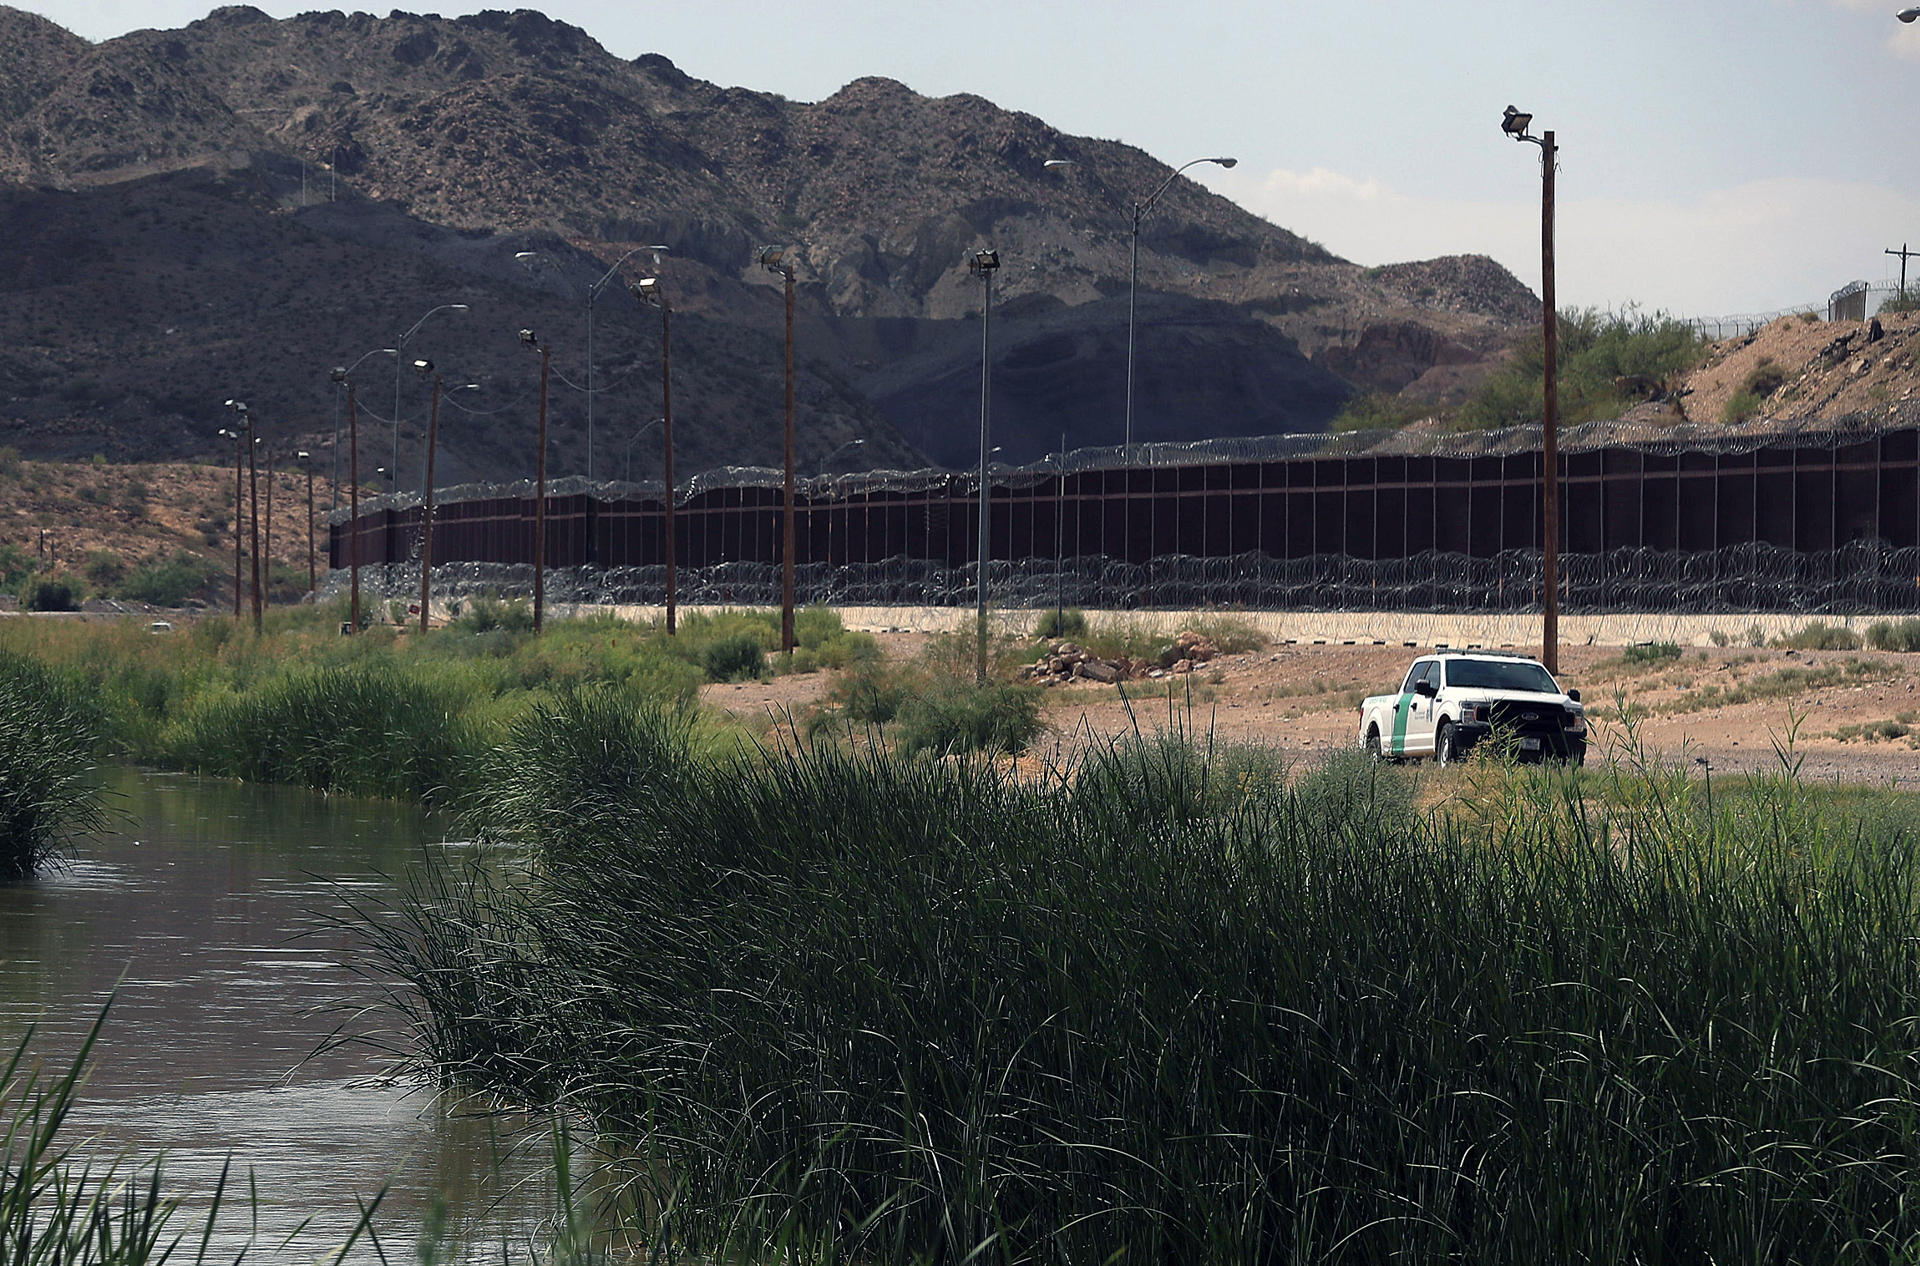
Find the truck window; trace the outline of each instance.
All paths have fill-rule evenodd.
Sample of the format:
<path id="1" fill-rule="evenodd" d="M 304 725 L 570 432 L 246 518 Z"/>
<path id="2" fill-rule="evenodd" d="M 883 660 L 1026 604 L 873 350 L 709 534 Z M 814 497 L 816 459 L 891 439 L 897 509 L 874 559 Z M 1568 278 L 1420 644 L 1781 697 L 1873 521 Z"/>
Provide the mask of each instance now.
<path id="1" fill-rule="evenodd" d="M 1501 661 L 1462 659 L 1451 661 L 1447 671 L 1447 685 L 1456 688 L 1477 688 L 1510 691 L 1524 691 L 1559 694 L 1558 687 L 1542 665 L 1524 660 Z"/>
<path id="2" fill-rule="evenodd" d="M 1412 693 L 1416 682 L 1424 677 L 1430 677 L 1437 661 L 1419 660 L 1412 665 L 1402 686 L 1401 693 Z"/>

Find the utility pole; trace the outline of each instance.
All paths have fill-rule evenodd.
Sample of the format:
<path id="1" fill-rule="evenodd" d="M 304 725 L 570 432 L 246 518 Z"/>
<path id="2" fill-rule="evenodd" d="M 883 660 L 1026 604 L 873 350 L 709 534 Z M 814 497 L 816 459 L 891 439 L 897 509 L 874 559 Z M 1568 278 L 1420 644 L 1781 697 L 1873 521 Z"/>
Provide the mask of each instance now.
<path id="1" fill-rule="evenodd" d="M 357 410 L 353 382 L 349 379 L 347 391 L 347 402 L 349 421 L 349 513 L 350 615 L 350 633 L 357 635 L 361 626 L 360 578 L 360 537 L 361 527 L 358 516 L 358 486 Z"/>
<path id="2" fill-rule="evenodd" d="M 1886 249 L 1883 253 L 1900 257 L 1901 262 L 1900 293 L 1903 299 L 1905 295 L 1907 266 L 1908 260 L 1913 257 L 1920 256 L 1920 252 L 1911 252 L 1904 242 L 1899 250 Z"/>
<path id="3" fill-rule="evenodd" d="M 1555 272 L 1554 237 L 1556 142 L 1553 129 L 1542 133 L 1543 193 L 1542 231 L 1544 388 L 1543 443 L 1544 478 L 1543 615 L 1543 664 L 1550 673 L 1558 673 L 1559 566 L 1559 471 L 1557 453 L 1557 311 L 1555 305 Z"/>

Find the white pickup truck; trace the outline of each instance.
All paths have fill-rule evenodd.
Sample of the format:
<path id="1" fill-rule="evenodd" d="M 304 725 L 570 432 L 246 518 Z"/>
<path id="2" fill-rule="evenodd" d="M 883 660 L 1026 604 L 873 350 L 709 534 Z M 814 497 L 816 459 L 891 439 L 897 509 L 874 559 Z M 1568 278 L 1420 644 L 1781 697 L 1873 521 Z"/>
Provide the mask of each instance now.
<path id="1" fill-rule="evenodd" d="M 1458 759 L 1496 732 L 1504 748 L 1523 761 L 1555 758 L 1584 763 L 1587 736 L 1585 715 L 1578 690 L 1564 691 L 1542 664 L 1528 657 L 1505 653 L 1444 651 L 1418 657 L 1410 667 L 1398 693 L 1369 697 L 1362 701 L 1359 734 L 1362 746 L 1382 758 L 1395 760 L 1431 755 L 1439 765 Z"/>

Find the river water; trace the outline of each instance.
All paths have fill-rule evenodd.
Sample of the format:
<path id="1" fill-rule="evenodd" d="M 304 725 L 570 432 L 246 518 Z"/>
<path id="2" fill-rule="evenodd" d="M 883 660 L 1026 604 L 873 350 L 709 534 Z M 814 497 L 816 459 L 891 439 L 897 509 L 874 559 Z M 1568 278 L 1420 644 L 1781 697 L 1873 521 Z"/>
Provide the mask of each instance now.
<path id="1" fill-rule="evenodd" d="M 351 902 L 378 904 L 394 891 L 394 876 L 460 844 L 446 842 L 447 824 L 409 806 L 129 770 L 106 775 L 118 828 L 79 847 L 72 867 L 0 892 L 0 1062 L 32 1025 L 34 1054 L 48 1067 L 67 1061 L 111 999 L 69 1142 L 84 1139 L 90 1154 L 149 1158 L 164 1150 L 169 1189 L 210 1189 L 229 1157 L 240 1181 L 251 1169 L 258 1197 L 233 1209 L 217 1242 L 227 1259 L 251 1236 L 249 1260 L 314 1262 L 343 1241 L 360 1217 L 356 1202 L 389 1191 L 374 1223 L 390 1260 L 409 1262 L 425 1208 L 441 1198 L 473 1259 L 500 1262 L 502 1242 L 526 1246 L 552 1201 L 542 1141 L 521 1122 L 451 1106 L 417 1082 L 393 1079 L 379 1040 L 405 1045 L 398 1016 L 364 1007 L 379 1000 L 379 987 L 353 969 L 367 964 L 347 910 Z M 379 1262 L 373 1242 L 364 1240 L 345 1261 Z M 375 1043 L 328 1044 L 335 1033 L 372 1036 Z"/>

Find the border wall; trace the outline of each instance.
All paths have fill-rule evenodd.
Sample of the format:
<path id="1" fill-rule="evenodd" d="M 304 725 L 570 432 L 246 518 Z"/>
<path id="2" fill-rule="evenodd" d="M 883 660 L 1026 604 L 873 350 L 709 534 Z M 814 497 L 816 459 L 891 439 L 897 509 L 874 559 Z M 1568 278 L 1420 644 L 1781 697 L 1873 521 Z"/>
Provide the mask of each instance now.
<path id="1" fill-rule="evenodd" d="M 1268 437 L 1068 452 L 1029 466 L 990 470 L 988 586 L 994 605 L 1405 611 L 1510 612 L 1539 609 L 1542 461 L 1537 428 L 1430 437 L 1402 432 Z M 1720 426 L 1595 423 L 1562 434 L 1562 606 L 1569 611 L 1899 612 L 1920 610 L 1920 418 Z M 974 602 L 978 480 L 971 472 L 874 472 L 801 480 L 796 497 L 798 594 L 804 603 L 959 606 Z M 549 597 L 558 602 L 656 603 L 664 594 L 664 501 L 659 484 L 549 483 L 546 558 Z M 781 529 L 780 471 L 738 467 L 704 474 L 675 490 L 678 591 L 685 604 L 778 602 Z M 531 592 L 534 490 L 525 483 L 448 489 L 435 496 L 435 586 L 444 593 Z M 346 568 L 356 537 L 365 585 L 395 594 L 418 589 L 420 500 L 402 496 L 364 503 L 357 526 L 338 515 L 328 529 L 331 566 Z"/>

